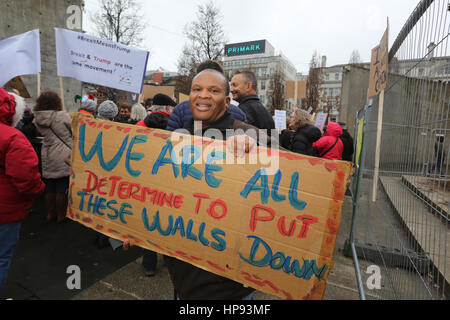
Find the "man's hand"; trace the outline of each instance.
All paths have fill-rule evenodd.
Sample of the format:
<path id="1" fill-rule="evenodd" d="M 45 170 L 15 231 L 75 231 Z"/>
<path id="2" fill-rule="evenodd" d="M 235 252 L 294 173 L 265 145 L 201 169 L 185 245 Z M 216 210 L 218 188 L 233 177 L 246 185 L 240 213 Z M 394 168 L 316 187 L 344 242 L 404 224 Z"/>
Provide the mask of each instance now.
<path id="1" fill-rule="evenodd" d="M 249 153 L 257 144 L 255 140 L 249 136 L 245 135 L 237 135 L 227 139 L 226 143 L 227 147 L 228 150 L 236 156 L 239 157 L 244 157 L 246 153 Z"/>
<path id="2" fill-rule="evenodd" d="M 123 243 L 123 250 L 126 251 L 130 248 L 133 246 L 131 245 L 129 240 L 127 238 Z"/>

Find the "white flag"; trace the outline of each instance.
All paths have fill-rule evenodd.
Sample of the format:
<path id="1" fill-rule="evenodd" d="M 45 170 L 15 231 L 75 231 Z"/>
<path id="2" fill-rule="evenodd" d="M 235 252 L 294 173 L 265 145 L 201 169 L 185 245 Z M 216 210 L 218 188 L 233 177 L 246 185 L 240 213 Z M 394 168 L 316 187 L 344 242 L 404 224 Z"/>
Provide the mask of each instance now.
<path id="1" fill-rule="evenodd" d="M 18 35 L 4 39 L 0 41 L 0 86 L 2 86 L 12 79 L 17 76 L 32 74 L 37 74 L 41 72 L 40 38 L 39 29 L 37 29 Z"/>
<path id="2" fill-rule="evenodd" d="M 148 58 L 149 52 L 120 44 L 115 42 L 68 30 L 55 28 L 57 64 L 57 72 L 58 76 L 65 76 L 74 78 L 82 81 L 140 94 L 142 90 Z"/>

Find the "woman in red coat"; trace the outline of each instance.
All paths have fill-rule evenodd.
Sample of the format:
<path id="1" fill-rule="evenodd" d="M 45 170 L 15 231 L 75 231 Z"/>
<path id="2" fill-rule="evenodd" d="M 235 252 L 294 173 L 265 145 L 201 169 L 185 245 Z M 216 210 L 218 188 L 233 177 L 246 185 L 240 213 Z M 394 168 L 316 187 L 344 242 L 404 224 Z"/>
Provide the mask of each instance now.
<path id="1" fill-rule="evenodd" d="M 24 99 L 16 95 L 7 93 L 4 89 L 0 88 L 0 292 L 6 279 L 7 273 L 11 262 L 13 250 L 18 241 L 20 227 L 23 220 L 27 217 L 28 211 L 36 199 L 43 191 L 45 186 L 41 179 L 38 167 L 38 158 L 33 148 L 27 138 L 18 130 L 14 128 L 22 117 L 25 106 Z"/>
<path id="2" fill-rule="evenodd" d="M 343 132 L 341 127 L 338 123 L 334 122 L 328 122 L 328 126 L 326 131 L 322 137 L 317 142 L 313 143 L 313 147 L 316 151 L 318 156 L 319 157 L 331 160 L 342 160 L 343 144 L 340 138 Z"/>

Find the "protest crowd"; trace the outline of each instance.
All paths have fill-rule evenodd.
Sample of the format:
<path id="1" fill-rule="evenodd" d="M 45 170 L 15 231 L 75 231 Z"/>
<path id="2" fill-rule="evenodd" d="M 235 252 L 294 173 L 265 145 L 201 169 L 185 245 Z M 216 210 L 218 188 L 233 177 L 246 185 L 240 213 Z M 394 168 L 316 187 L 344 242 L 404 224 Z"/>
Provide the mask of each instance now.
<path id="1" fill-rule="evenodd" d="M 280 149 L 304 155 L 332 160 L 352 161 L 353 141 L 343 123 L 329 122 L 323 132 L 314 125 L 313 117 L 305 110 L 298 108 L 288 116 L 286 130 L 277 131 L 271 114 L 256 95 L 257 81 L 252 71 L 242 70 L 228 80 L 219 62 L 208 60 L 198 66 L 197 74 L 192 81 L 189 99 L 177 105 L 173 98 L 161 93 L 130 106 L 116 101 L 107 100 L 98 105 L 92 94 L 80 98 L 78 112 L 95 119 L 170 131 L 185 129 L 192 135 L 203 134 L 209 129 L 217 129 L 225 136 L 226 130 L 232 129 L 236 130 L 263 129 L 255 140 L 247 139 L 243 145 L 234 145 L 247 153 L 260 142 L 262 132 L 266 132 L 269 141 L 279 141 Z M 20 228 L 37 198 L 41 196 L 45 199 L 47 223 L 65 223 L 68 203 L 72 141 L 73 137 L 71 125 L 73 115 L 63 109 L 61 98 L 56 92 L 48 91 L 40 93 L 32 107 L 26 106 L 23 98 L 10 88 L 0 88 L 0 293 L 6 280 L 15 248 L 19 241 Z M 164 262 L 168 269 L 174 288 L 174 299 L 252 299 L 255 290 L 172 257 L 164 256 Z M 157 271 L 157 253 L 143 248 L 142 261 L 146 276 L 154 276 Z M 114 244 L 109 237 L 97 231 L 92 231 L 93 244 L 101 248 L 108 248 Z M 202 121 L 202 131 L 194 130 L 194 121 Z M 122 249 L 127 250 L 129 244 L 126 240 Z"/>

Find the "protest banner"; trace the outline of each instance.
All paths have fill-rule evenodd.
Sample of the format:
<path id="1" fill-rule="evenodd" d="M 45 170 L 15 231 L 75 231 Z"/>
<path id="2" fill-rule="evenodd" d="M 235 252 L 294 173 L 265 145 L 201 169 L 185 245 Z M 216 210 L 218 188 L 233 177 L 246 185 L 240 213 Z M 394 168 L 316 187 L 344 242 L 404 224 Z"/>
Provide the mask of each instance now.
<path id="1" fill-rule="evenodd" d="M 350 162 L 334 161 L 261 147 L 257 147 L 240 159 L 229 152 L 224 141 L 93 119 L 78 113 L 74 117 L 72 125 L 74 136 L 72 152 L 68 215 L 71 219 L 118 240 L 128 239 L 130 243 L 173 257 L 267 293 L 286 299 L 322 299 L 329 273 L 333 266 L 332 256 L 340 223 L 342 205 L 351 170 Z M 265 174 L 272 169 L 275 173 L 271 175 Z"/>
<path id="2" fill-rule="evenodd" d="M 0 43 L 0 87 L 2 87 L 10 80 L 17 76 L 33 74 L 37 74 L 41 72 L 40 38 L 39 29 L 36 29 L 31 31 L 1 40 Z"/>
<path id="3" fill-rule="evenodd" d="M 379 44 L 372 50 L 371 57 L 370 73 L 369 84 L 369 89 L 368 98 L 372 97 L 377 96 L 384 90 L 385 90 L 387 85 L 389 57 L 389 46 L 388 42 L 389 38 L 389 22 L 387 28 Z"/>
<path id="4" fill-rule="evenodd" d="M 86 82 L 126 91 L 140 94 L 142 91 L 149 52 L 117 43 L 112 41 L 91 36 L 86 34 L 58 28 L 54 28 L 56 41 L 57 71 L 58 76 L 63 77 L 63 76 L 70 77 Z"/>
<path id="5" fill-rule="evenodd" d="M 319 112 L 320 113 L 317 113 L 315 122 L 315 126 L 321 130 L 323 132 L 324 127 L 327 119 L 328 115 L 327 113 L 323 113 Z"/>
<path id="6" fill-rule="evenodd" d="M 27 89 L 20 76 L 18 76 L 8 81 L 4 86 L 4 88 L 11 89 L 15 89 L 19 91 L 20 96 L 27 99 L 31 97 Z M 39 97 L 39 92 L 38 95 Z"/>
<path id="7" fill-rule="evenodd" d="M 379 169 L 381 141 L 381 135 L 383 119 L 384 98 L 385 90 L 387 86 L 389 69 L 389 19 L 387 19 L 387 27 L 379 44 L 372 50 L 372 54 L 370 70 L 368 97 L 374 97 L 379 95 L 377 130 L 377 136 L 375 152 L 375 158 L 374 175 L 372 193 L 372 201 L 375 202 L 377 197 L 377 190 L 379 173 Z"/>
<path id="8" fill-rule="evenodd" d="M 286 129 L 286 111 L 284 110 L 275 110 L 274 120 L 275 124 L 275 128 L 278 129 L 282 130 Z"/>

